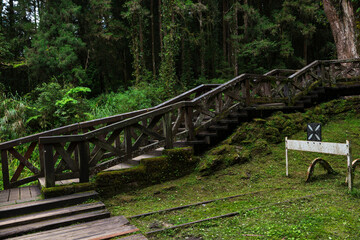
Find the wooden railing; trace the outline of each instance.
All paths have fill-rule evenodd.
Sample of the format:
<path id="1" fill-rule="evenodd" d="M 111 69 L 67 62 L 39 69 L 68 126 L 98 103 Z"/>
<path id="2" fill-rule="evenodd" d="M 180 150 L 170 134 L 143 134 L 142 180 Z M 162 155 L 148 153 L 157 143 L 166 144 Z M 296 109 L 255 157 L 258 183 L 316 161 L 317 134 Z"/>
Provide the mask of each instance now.
<path id="1" fill-rule="evenodd" d="M 283 103 L 287 105 L 292 105 L 303 95 L 316 86 L 333 86 L 339 79 L 347 79 L 360 76 L 360 59 L 351 60 L 321 61 L 315 61 L 302 69 L 294 73 L 294 70 L 274 70 L 264 75 L 243 74 L 222 85 L 202 85 L 176 97 L 153 108 L 136 111 L 102 119 L 75 124 L 0 144 L 4 188 L 14 187 L 35 180 L 41 176 L 45 176 L 47 187 L 54 186 L 56 180 L 68 179 L 76 177 L 80 178 L 80 182 L 87 182 L 90 175 L 122 162 L 131 161 L 132 157 L 161 146 L 172 148 L 174 141 L 191 141 L 195 139 L 196 134 L 218 121 L 237 109 L 265 103 Z M 8 160 L 9 155 L 20 161 L 16 171 L 9 181 Z M 37 166 L 32 165 L 29 159 L 36 151 L 39 155 L 39 162 Z M 25 167 L 32 172 L 32 176 L 18 180 L 21 173 Z M 15 148 L 25 149 L 22 156 Z"/>
<path id="2" fill-rule="evenodd" d="M 73 124 L 25 137 L 5 142 L 0 144 L 2 169 L 3 185 L 5 189 L 16 187 L 36 180 L 40 177 L 44 177 L 44 168 L 45 164 L 44 159 L 44 146 L 39 141 L 39 137 L 59 135 L 78 134 L 89 132 L 101 127 L 133 117 L 180 101 L 190 100 L 219 85 L 220 84 L 203 84 L 161 104 L 152 108 L 145 109 L 94 120 Z M 10 176 L 9 167 L 9 163 L 17 166 L 16 170 L 12 176 Z M 32 176 L 19 179 L 25 170 L 31 172 L 26 174 Z M 79 152 L 75 146 L 75 158 L 78 159 Z M 39 161 L 28 161 L 34 154 L 33 158 Z M 56 156 L 60 156 L 58 152 Z"/>

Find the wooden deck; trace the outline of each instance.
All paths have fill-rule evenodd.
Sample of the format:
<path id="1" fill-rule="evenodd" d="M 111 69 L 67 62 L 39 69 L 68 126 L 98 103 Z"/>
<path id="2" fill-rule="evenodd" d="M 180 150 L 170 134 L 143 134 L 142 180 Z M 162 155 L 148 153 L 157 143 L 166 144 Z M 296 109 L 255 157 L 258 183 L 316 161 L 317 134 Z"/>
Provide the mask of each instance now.
<path id="1" fill-rule="evenodd" d="M 117 237 L 122 236 L 135 232 L 139 231 L 139 229 L 132 225 L 129 225 L 129 221 L 123 216 L 119 216 L 110 218 L 103 219 L 81 224 L 74 225 L 48 231 L 31 234 L 9 239 L 26 240 L 36 240 L 40 239 L 45 240 L 55 240 L 88 239 L 96 240 L 105 239 L 109 239 Z M 147 239 L 138 235 L 137 238 L 127 238 L 130 239 Z"/>
<path id="2" fill-rule="evenodd" d="M 5 189 L 7 190 L 0 191 L 0 206 L 2 206 L 20 203 L 30 201 L 36 200 L 40 198 L 41 192 L 39 186 L 28 186 L 26 187 L 17 188 Z"/>

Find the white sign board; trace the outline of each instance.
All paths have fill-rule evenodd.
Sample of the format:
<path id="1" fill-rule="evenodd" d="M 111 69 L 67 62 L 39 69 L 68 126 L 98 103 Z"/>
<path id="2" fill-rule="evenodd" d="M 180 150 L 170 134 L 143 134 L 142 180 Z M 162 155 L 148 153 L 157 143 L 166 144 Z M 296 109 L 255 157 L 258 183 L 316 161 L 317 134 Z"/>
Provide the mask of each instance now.
<path id="1" fill-rule="evenodd" d="M 292 140 L 288 140 L 286 136 L 285 141 L 286 163 L 286 176 L 288 176 L 288 150 L 293 150 L 313 152 L 347 156 L 348 174 L 348 180 L 349 188 L 351 191 L 352 185 L 352 177 L 351 156 L 350 143 L 347 139 L 346 143 L 342 143 L 320 142 L 310 141 Z"/>
<path id="2" fill-rule="evenodd" d="M 310 141 L 290 140 L 286 140 L 287 149 L 292 150 L 307 151 L 312 152 L 316 152 L 329 154 L 342 155 L 346 156 L 351 153 L 349 153 L 349 146 L 348 144 L 324 142 Z"/>

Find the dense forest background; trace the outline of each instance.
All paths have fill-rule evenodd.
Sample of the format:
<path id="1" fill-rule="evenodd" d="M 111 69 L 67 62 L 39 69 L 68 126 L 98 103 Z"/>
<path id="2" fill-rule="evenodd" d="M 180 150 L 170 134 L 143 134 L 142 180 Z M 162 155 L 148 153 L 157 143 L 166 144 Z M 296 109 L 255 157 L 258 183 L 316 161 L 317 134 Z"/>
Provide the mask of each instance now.
<path id="1" fill-rule="evenodd" d="M 340 30 L 334 30 L 336 17 L 344 22 L 349 19 L 348 8 L 353 8 L 355 25 L 359 30 L 359 0 L 325 0 L 321 1 L 301 0 L 257 0 L 147 0 L 59 0 L 55 1 L 35 0 L 2 0 L 0 8 L 0 103 L 0 141 L 75 122 L 102 117 L 151 106 L 199 84 L 213 82 L 224 82 L 241 73 L 262 73 L 275 68 L 297 69 L 316 59 L 332 59 L 340 57 L 339 44 L 344 41 L 337 39 L 336 35 L 345 36 Z"/>

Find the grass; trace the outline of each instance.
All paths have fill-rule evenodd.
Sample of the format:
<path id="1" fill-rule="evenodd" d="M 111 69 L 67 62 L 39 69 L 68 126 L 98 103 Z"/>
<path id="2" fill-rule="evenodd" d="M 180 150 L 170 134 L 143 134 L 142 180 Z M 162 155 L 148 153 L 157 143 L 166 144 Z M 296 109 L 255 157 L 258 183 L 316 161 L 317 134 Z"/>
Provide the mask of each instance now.
<path id="1" fill-rule="evenodd" d="M 239 212 L 238 216 L 208 221 L 181 228 L 166 231 L 147 236 L 151 239 L 289 239 L 360 239 L 360 212 L 358 207 L 360 203 L 360 181 L 359 176 L 355 176 L 354 189 L 350 194 L 345 183 L 346 171 L 346 157 L 340 156 L 293 151 L 289 151 L 289 164 L 290 177 L 285 177 L 285 158 L 284 143 L 272 145 L 270 154 L 257 155 L 254 159 L 244 164 L 232 166 L 205 177 L 194 173 L 183 178 L 135 191 L 117 195 L 109 199 L 105 199 L 105 203 L 113 215 L 123 215 L 128 216 L 214 199 L 245 193 L 251 194 L 235 198 L 191 207 L 180 210 L 131 219 L 130 222 L 138 227 L 144 233 L 158 229 L 216 216 L 233 212 Z M 351 141 L 354 159 L 360 157 L 360 115 L 355 113 L 347 113 L 335 117 L 326 125 L 322 129 L 323 141 L 344 143 L 347 139 Z M 312 160 L 319 156 L 329 162 L 338 175 L 328 175 L 320 166 L 316 166 L 313 180 L 309 183 L 305 183 L 307 169 Z M 306 132 L 300 132 L 288 138 L 293 139 L 306 140 Z"/>

